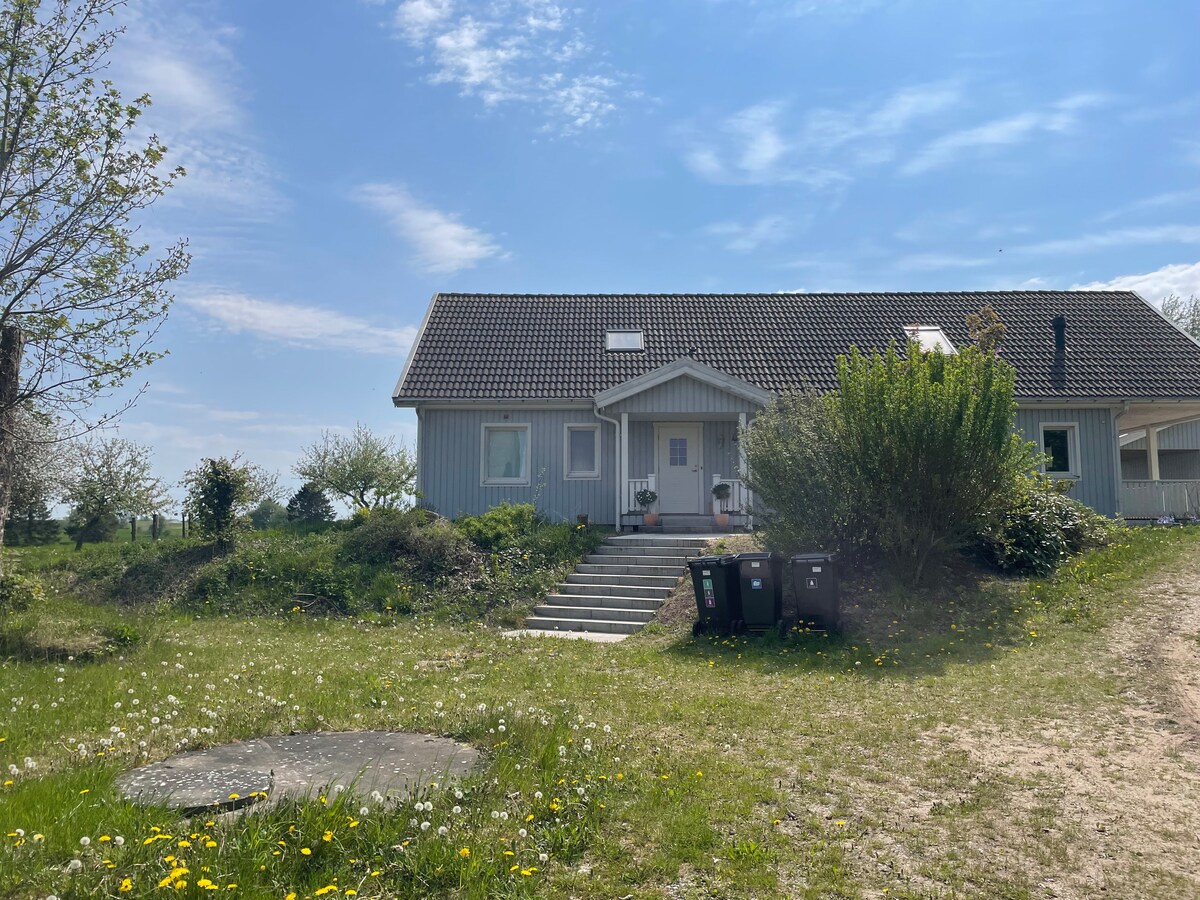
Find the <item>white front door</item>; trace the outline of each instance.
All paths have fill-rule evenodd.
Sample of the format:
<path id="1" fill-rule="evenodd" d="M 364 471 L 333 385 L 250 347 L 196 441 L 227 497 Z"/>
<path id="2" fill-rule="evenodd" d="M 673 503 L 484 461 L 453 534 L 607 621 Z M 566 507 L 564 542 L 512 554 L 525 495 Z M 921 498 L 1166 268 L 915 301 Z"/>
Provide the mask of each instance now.
<path id="1" fill-rule="evenodd" d="M 663 513 L 688 513 L 697 514 L 701 512 L 701 490 L 703 475 L 701 461 L 702 426 L 697 424 L 680 424 L 664 423 L 657 426 L 657 443 L 656 464 L 658 500 L 658 510 Z"/>

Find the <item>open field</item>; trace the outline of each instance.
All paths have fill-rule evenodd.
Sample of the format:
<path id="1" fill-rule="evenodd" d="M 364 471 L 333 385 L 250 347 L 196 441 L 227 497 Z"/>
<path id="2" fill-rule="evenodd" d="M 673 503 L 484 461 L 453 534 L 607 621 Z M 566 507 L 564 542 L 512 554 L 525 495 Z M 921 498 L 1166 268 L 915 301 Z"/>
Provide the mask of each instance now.
<path id="1" fill-rule="evenodd" d="M 141 617 L 59 598 L 43 634 L 131 632 L 128 642 L 92 659 L 10 659 L 0 666 L 0 762 L 18 769 L 0 795 L 0 895 L 20 897 L 230 893 L 252 897 L 321 896 L 832 897 L 1180 897 L 1200 895 L 1200 687 L 1200 529 L 1132 531 L 1120 544 L 1071 562 L 1056 579 L 942 588 L 935 599 L 863 590 L 852 598 L 847 636 L 796 635 L 789 639 L 692 639 L 685 597 L 654 626 L 622 644 L 500 639 L 496 631 L 402 620 L 390 627 L 342 619 Z M 463 801 L 429 785 L 428 814 L 329 797 L 231 820 L 180 821 L 163 810 L 138 810 L 115 799 L 111 778 L 136 760 L 268 732 L 394 728 L 444 733 L 471 740 L 489 752 L 486 769 L 462 787 Z"/>

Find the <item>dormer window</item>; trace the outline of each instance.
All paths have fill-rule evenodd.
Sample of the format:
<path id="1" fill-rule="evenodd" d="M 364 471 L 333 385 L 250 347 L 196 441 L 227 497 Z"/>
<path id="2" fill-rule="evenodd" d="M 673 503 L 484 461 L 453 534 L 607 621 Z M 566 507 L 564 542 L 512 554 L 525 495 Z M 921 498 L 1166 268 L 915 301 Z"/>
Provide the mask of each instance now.
<path id="1" fill-rule="evenodd" d="M 614 329 L 606 331 L 606 351 L 613 352 L 635 352 L 644 350 L 644 339 L 642 329 Z"/>
<path id="2" fill-rule="evenodd" d="M 916 342 L 922 351 L 926 352 L 939 351 L 947 355 L 956 353 L 956 349 L 940 327 L 921 325 L 905 325 L 904 330 L 909 339 Z"/>

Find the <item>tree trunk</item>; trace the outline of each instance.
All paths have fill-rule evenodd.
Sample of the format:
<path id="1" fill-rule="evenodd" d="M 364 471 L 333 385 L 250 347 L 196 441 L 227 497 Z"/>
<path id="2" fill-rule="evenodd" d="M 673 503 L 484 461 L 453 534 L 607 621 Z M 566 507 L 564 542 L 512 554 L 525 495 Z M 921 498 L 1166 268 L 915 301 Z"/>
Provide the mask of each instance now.
<path id="1" fill-rule="evenodd" d="M 4 574 L 3 558 L 4 528 L 9 515 L 12 496 L 12 482 L 16 451 L 14 427 L 17 409 L 17 399 L 20 386 L 20 371 L 23 352 L 24 336 L 19 326 L 8 324 L 0 327 L 0 577 Z"/>
<path id="2" fill-rule="evenodd" d="M 131 539 L 131 543 L 136 543 L 137 539 L 137 518 L 135 516 L 130 518 Z"/>

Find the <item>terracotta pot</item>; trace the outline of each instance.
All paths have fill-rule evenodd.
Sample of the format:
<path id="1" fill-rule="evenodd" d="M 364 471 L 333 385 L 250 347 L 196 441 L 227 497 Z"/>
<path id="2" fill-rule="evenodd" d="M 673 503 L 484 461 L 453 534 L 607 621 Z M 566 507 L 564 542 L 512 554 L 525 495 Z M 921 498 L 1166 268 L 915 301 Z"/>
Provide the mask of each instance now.
<path id="1" fill-rule="evenodd" d="M 714 516 L 715 524 L 719 527 L 723 528 L 728 527 L 730 519 L 730 513 L 715 513 Z"/>
<path id="2" fill-rule="evenodd" d="M 644 514 L 644 524 L 650 526 L 658 525 L 659 520 L 659 514 L 657 513 L 648 512 Z"/>

